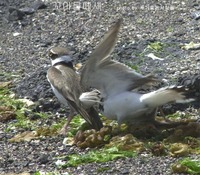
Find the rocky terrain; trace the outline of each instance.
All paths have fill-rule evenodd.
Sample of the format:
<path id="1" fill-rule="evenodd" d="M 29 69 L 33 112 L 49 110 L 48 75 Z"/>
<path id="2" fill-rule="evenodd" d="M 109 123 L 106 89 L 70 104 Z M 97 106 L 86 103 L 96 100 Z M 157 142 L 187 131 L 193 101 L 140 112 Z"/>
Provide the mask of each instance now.
<path id="1" fill-rule="evenodd" d="M 165 81 L 157 86 L 176 84 L 190 84 L 193 76 L 199 74 L 200 64 L 200 1 L 196 0 L 153 1 L 145 0 L 129 0 L 125 2 L 111 0 L 79 1 L 45 0 L 41 1 L 31 0 L 1 0 L 0 7 L 0 81 L 7 81 L 9 76 L 13 84 L 12 89 L 18 98 L 27 98 L 38 104 L 34 110 L 37 112 L 46 112 L 52 114 L 45 122 L 39 123 L 47 126 L 52 124 L 59 116 L 64 117 L 63 111 L 58 101 L 54 96 L 46 79 L 46 72 L 51 63 L 47 55 L 47 50 L 53 46 L 62 46 L 67 47 L 74 52 L 73 57 L 75 63 L 84 62 L 107 30 L 117 18 L 123 18 L 123 24 L 120 33 L 118 42 L 112 55 L 114 59 L 133 67 L 139 72 L 143 74 L 153 73 L 159 78 Z M 78 168 L 72 167 L 60 170 L 55 164 L 56 158 L 64 153 L 68 154 L 86 151 L 73 147 L 65 147 L 62 143 L 64 137 L 60 136 L 52 137 L 48 137 L 39 141 L 12 143 L 6 141 L 22 130 L 15 130 L 8 132 L 4 132 L 11 121 L 4 123 L 0 123 L 0 174 L 17 173 L 25 172 L 32 173 L 37 171 L 66 173 L 73 174 L 149 174 L 153 175 L 162 174 L 173 174 L 171 170 L 171 164 L 177 160 L 177 158 L 165 157 L 156 157 L 146 154 L 142 154 L 134 158 L 120 159 L 101 164 L 93 163 L 78 166 Z M 200 105 L 197 103 L 191 109 L 184 105 L 166 106 L 165 113 L 172 113 L 179 109 L 191 112 L 195 116 L 199 116 L 198 110 Z M 108 170 L 102 172 L 98 172 L 99 166 Z M 195 86 L 199 96 L 199 82 Z M 156 57 L 150 57 L 149 53 L 153 53 Z M 198 156 L 192 155 L 198 159 Z"/>

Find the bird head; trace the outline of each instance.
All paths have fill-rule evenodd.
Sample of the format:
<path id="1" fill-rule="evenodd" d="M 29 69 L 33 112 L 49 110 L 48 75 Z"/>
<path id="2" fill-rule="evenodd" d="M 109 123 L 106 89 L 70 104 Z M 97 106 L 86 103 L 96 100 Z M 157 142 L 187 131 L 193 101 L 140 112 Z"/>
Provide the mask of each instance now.
<path id="1" fill-rule="evenodd" d="M 73 61 L 70 55 L 71 53 L 67 48 L 61 47 L 53 47 L 49 49 L 48 52 L 48 56 L 50 57 L 52 65 L 54 66 L 58 64 L 64 64 L 68 66 L 73 68 Z"/>

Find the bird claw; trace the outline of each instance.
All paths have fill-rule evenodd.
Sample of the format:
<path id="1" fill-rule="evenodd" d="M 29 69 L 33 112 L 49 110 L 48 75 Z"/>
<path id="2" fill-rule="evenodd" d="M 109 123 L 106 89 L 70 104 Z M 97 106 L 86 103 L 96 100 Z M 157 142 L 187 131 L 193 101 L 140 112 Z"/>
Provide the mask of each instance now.
<path id="1" fill-rule="evenodd" d="M 67 133 L 69 128 L 68 129 L 68 125 L 65 124 L 59 131 L 58 134 L 61 135 L 66 136 Z"/>
<path id="2" fill-rule="evenodd" d="M 71 111 L 70 114 L 67 119 L 67 121 L 61 129 L 60 128 L 59 135 L 67 136 L 65 135 L 67 134 L 69 127 L 69 125 L 74 115 L 74 111 L 73 113 L 71 109 Z"/>
<path id="3" fill-rule="evenodd" d="M 59 132 L 59 136 L 60 135 L 66 136 L 67 130 L 67 129 L 63 127 Z"/>

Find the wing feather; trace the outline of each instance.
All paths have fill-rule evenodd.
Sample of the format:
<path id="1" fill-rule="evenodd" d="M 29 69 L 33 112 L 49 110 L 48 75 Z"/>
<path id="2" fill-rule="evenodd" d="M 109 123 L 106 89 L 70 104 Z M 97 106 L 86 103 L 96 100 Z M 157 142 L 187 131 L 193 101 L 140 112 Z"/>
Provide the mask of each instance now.
<path id="1" fill-rule="evenodd" d="M 131 90 L 139 87 L 145 84 L 152 82 L 156 80 L 152 75 L 144 76 L 136 72 L 127 66 L 119 62 L 111 60 L 110 54 L 113 50 L 117 40 L 117 37 L 122 21 L 120 18 L 107 33 L 104 37 L 102 41 L 91 54 L 82 70 L 81 75 L 81 83 L 88 89 L 91 87 L 100 90 L 103 96 L 107 96 L 116 94 L 127 90 Z"/>
<path id="2" fill-rule="evenodd" d="M 80 84 L 80 80 L 77 74 L 71 68 L 63 67 L 59 67 L 59 69 L 55 68 L 56 67 L 52 67 L 48 70 L 47 75 L 47 77 L 50 82 L 58 92 L 62 94 L 69 104 L 71 106 L 87 121 L 90 125 L 96 129 L 100 129 L 102 127 L 102 123 L 97 113 L 91 113 L 96 115 L 89 115 L 87 111 L 83 108 L 81 103 L 79 99 L 79 97 L 82 92 L 82 90 Z M 75 82 L 76 82 L 76 84 L 72 83 Z M 93 108 L 92 106 L 91 110 Z M 67 68 L 67 72 L 66 70 Z"/>

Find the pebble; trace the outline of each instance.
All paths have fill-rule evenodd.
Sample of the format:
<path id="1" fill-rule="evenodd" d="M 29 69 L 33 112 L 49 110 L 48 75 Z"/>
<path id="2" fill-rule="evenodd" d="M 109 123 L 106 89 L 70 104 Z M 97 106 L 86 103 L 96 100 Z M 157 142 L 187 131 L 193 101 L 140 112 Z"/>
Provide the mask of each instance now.
<path id="1" fill-rule="evenodd" d="M 176 83 L 177 78 L 181 75 L 181 71 L 178 71 L 183 64 L 182 60 L 186 59 L 190 61 L 189 65 L 183 67 L 188 67 L 187 75 L 194 74 L 193 66 L 196 66 L 196 60 L 198 56 L 194 54 L 194 51 L 187 51 L 180 48 L 180 44 L 198 40 L 199 34 L 198 30 L 191 31 L 197 25 L 199 17 L 196 13 L 192 18 L 196 22 L 194 23 L 187 19 L 189 10 L 196 10 L 186 5 L 180 12 L 178 8 L 174 11 L 159 11 L 143 10 L 137 11 L 127 7 L 135 7 L 136 1 L 119 2 L 111 0 L 107 1 L 93 1 L 92 6 L 96 2 L 100 2 L 100 9 L 93 10 L 89 16 L 88 12 L 83 10 L 75 11 L 68 9 L 58 9 L 54 12 L 53 1 L 48 1 L 49 5 L 47 9 L 46 1 L 22 0 L 13 0 L 11 1 L 0 1 L 0 12 L 4 19 L 7 12 L 10 17 L 8 26 L 2 19 L 0 27 L 1 45 L 2 55 L 0 55 L 1 71 L 14 74 L 14 86 L 12 89 L 18 96 L 23 97 L 27 96 L 32 100 L 38 102 L 40 99 L 39 106 L 35 106 L 35 111 L 39 112 L 44 111 L 53 113 L 46 122 L 40 119 L 39 126 L 43 126 L 47 123 L 51 124 L 57 119 L 55 115 L 60 108 L 60 104 L 54 96 L 46 77 L 46 72 L 49 66 L 44 67 L 43 65 L 50 65 L 50 61 L 46 55 L 47 48 L 56 45 L 68 46 L 69 42 L 75 53 L 75 61 L 80 62 L 84 62 L 95 46 L 100 40 L 103 34 L 114 20 L 119 17 L 124 17 L 124 23 L 117 44 L 114 50 L 117 59 L 124 63 L 129 62 L 138 67 L 138 71 L 146 75 L 157 70 L 160 77 L 165 78 L 169 84 Z M 63 138 L 59 137 L 52 138 L 47 137 L 32 141 L 29 143 L 17 143 L 17 144 L 5 142 L 6 138 L 11 138 L 13 135 L 23 131 L 13 127 L 11 132 L 5 133 L 2 140 L 0 140 L 0 154 L 2 158 L 0 161 L 0 172 L 8 175 L 8 167 L 10 172 L 22 172 L 22 170 L 27 169 L 34 173 L 37 170 L 44 170 L 47 172 L 54 172 L 56 168 L 54 156 L 61 156 L 76 153 L 82 153 L 86 150 L 80 150 L 74 147 L 66 147 L 65 150 L 57 149 L 60 147 L 58 143 L 62 144 Z M 172 174 L 170 166 L 179 159 L 167 157 L 155 157 L 148 154 L 144 156 L 139 155 L 134 158 L 128 159 L 121 159 L 104 163 L 92 163 L 79 166 L 79 169 L 72 167 L 67 168 L 59 171 L 71 174 L 130 174 L 134 175 L 143 174 L 163 174 L 170 175 Z M 159 57 L 166 58 L 161 62 L 156 62 L 149 59 L 144 59 L 144 55 L 148 54 L 147 49 L 148 43 L 157 41 L 164 43 L 163 51 L 154 54 Z M 167 112 L 176 111 L 176 106 L 171 105 Z M 1 124 L 1 130 L 3 131 L 7 128 L 7 124 Z M 12 35 L 15 31 L 23 34 L 16 37 Z M 110 168 L 99 173 L 98 170 L 102 167 Z M 24 68 L 23 76 L 17 72 Z M 172 33 L 167 32 L 168 27 L 172 27 Z M 142 17 L 142 23 L 136 22 Z M 91 41 L 87 46 L 84 41 Z M 87 29 L 83 27 L 87 21 Z M 9 12 L 7 5 L 12 9 Z M 180 16 L 184 20 L 179 20 Z M 64 1 L 58 0 L 59 3 Z M 37 10 L 42 8 L 45 10 Z M 34 9 L 38 13 L 35 14 Z M 34 14 L 29 16 L 27 14 Z M 44 149 L 50 147 L 49 149 Z"/>
<path id="2" fill-rule="evenodd" d="M 35 11 L 35 9 L 33 8 L 27 7 L 23 7 L 25 8 L 20 8 L 19 10 L 27 15 L 30 15 L 34 13 Z"/>
<path id="3" fill-rule="evenodd" d="M 47 155 L 41 155 L 38 160 L 39 163 L 42 164 L 46 164 L 49 160 L 48 161 L 49 156 Z"/>
<path id="4" fill-rule="evenodd" d="M 9 21 L 13 21 L 22 20 L 25 15 L 25 13 L 16 8 L 12 7 L 9 7 L 9 16 L 8 17 Z"/>
<path id="5" fill-rule="evenodd" d="M 47 8 L 47 6 L 42 0 L 39 0 L 35 1 L 32 3 L 31 8 L 35 9 L 33 10 L 43 9 Z"/>
<path id="6" fill-rule="evenodd" d="M 199 20 L 200 18 L 200 10 L 196 11 L 191 13 L 191 17 L 195 19 L 195 20 Z"/>

